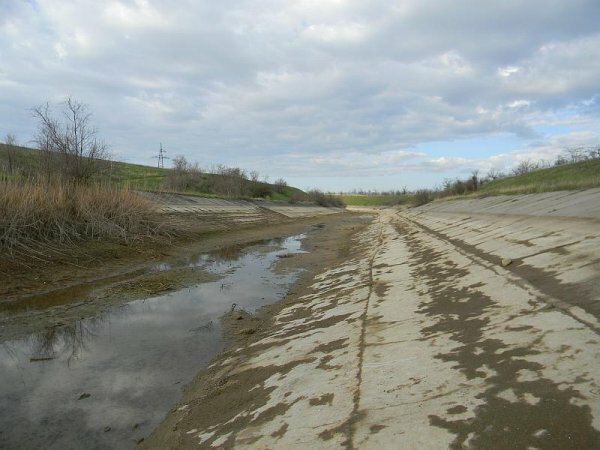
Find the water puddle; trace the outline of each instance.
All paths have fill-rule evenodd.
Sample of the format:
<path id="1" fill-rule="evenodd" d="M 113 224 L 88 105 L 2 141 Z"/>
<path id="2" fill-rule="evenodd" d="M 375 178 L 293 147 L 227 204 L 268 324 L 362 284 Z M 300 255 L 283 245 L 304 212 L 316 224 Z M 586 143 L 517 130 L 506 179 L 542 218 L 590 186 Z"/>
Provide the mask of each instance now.
<path id="1" fill-rule="evenodd" d="M 112 310 L 98 318 L 82 320 L 71 326 L 50 329 L 23 339 L 0 344 L 0 448 L 132 448 L 138 440 L 149 434 L 181 396 L 181 390 L 225 345 L 219 318 L 235 304 L 250 312 L 281 299 L 298 273 L 276 273 L 271 270 L 273 263 L 284 256 L 300 251 L 302 235 L 270 242 L 266 246 L 246 248 L 239 246 L 187 259 L 185 265 L 197 267 L 222 276 L 218 281 L 201 284 L 165 295 L 132 302 Z M 154 270 L 169 270 L 169 265 L 158 265 Z"/>

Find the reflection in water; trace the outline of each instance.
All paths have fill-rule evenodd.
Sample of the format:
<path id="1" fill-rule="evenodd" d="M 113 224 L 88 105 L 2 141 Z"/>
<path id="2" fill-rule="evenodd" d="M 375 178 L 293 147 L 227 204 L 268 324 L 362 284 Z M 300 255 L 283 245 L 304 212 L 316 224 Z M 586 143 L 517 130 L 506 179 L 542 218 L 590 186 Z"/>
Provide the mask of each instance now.
<path id="1" fill-rule="evenodd" d="M 55 359 L 56 355 L 68 354 L 67 361 L 70 364 L 73 359 L 77 359 L 82 356 L 86 349 L 86 341 L 89 341 L 94 335 L 94 329 L 102 324 L 104 318 L 100 317 L 84 321 L 79 321 L 69 325 L 61 327 L 52 327 L 31 336 L 30 340 L 31 352 L 30 361 L 41 361 Z"/>
<path id="2" fill-rule="evenodd" d="M 182 387 L 222 349 L 224 345 L 219 317 L 231 309 L 233 304 L 250 311 L 280 299 L 296 274 L 275 274 L 269 270 L 279 255 L 300 251 L 300 236 L 279 242 L 270 242 L 267 250 L 239 248 L 220 255 L 205 255 L 187 263 L 224 276 L 221 280 L 202 284 L 161 296 L 133 302 L 113 310 L 99 318 L 82 320 L 69 326 L 49 329 L 20 340 L 3 343 L 0 347 L 0 448 L 132 448 L 138 439 L 149 434 L 180 396 Z"/>
<path id="3" fill-rule="evenodd" d="M 302 234 L 297 236 L 285 238 L 275 238 L 267 240 L 259 240 L 247 243 L 239 243 L 223 247 L 198 255 L 189 255 L 179 261 L 158 263 L 151 267 L 150 272 L 162 272 L 171 270 L 178 267 L 196 267 L 206 269 L 214 273 L 223 273 L 228 269 L 235 267 L 236 262 L 253 247 L 277 248 L 284 247 L 291 253 L 300 253 L 301 242 L 306 236 Z"/>

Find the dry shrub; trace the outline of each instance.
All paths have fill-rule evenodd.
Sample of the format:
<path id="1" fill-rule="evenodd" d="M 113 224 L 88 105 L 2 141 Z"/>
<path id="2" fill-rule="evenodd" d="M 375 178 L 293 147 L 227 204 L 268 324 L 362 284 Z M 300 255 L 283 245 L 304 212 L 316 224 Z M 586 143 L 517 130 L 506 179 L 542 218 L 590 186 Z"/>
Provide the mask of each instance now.
<path id="1" fill-rule="evenodd" d="M 413 201 L 413 205 L 416 206 L 420 206 L 428 203 L 434 200 L 434 195 L 432 191 L 425 189 L 420 189 L 422 190 L 417 190 L 414 195 Z"/>
<path id="2" fill-rule="evenodd" d="M 311 189 L 307 193 L 309 200 L 320 206 L 327 207 L 345 207 L 345 205 L 341 198 L 337 197 L 333 195 L 324 193 L 318 189 Z"/>
<path id="3" fill-rule="evenodd" d="M 11 252 L 26 252 L 30 250 L 40 251 L 45 246 L 54 243 L 69 243 L 86 239 L 107 239 L 125 241 L 156 234 L 159 230 L 159 222 L 151 204 L 147 200 L 125 188 L 102 184 L 80 184 L 57 181 L 37 180 L 10 180 L 0 180 L 0 250 Z"/>

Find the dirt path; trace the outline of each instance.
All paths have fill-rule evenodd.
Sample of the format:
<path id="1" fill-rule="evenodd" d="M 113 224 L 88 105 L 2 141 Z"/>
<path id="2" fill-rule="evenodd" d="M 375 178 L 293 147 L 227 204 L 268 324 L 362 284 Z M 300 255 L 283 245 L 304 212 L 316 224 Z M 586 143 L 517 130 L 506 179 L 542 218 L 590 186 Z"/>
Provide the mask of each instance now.
<path id="1" fill-rule="evenodd" d="M 452 218 L 432 212 L 420 214 L 381 210 L 377 220 L 355 236 L 349 252 L 271 310 L 271 321 L 259 333 L 222 356 L 190 386 L 184 400 L 142 446 L 152 448 L 214 447 L 263 448 L 445 448 L 600 448 L 600 360 L 597 322 L 599 226 L 593 221 L 580 221 L 578 226 L 561 226 L 540 217 L 520 220 L 486 216 Z M 578 289 L 580 295 L 576 298 L 567 294 Z"/>

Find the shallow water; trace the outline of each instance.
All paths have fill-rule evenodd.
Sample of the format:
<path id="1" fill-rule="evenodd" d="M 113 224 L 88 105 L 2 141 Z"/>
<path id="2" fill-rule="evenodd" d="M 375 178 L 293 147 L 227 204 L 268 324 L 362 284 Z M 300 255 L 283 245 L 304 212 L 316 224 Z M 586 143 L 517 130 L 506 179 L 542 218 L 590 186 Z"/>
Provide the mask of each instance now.
<path id="1" fill-rule="evenodd" d="M 281 299 L 298 273 L 274 273 L 271 269 L 279 255 L 300 252 L 302 235 L 246 248 L 239 246 L 187 259 L 185 265 L 197 267 L 222 276 L 218 281 L 200 284 L 168 294 L 128 303 L 96 318 L 82 320 L 71 326 L 51 329 L 21 339 L 0 344 L 0 448 L 132 448 L 139 439 L 149 434 L 181 396 L 181 389 L 222 350 L 225 344 L 219 318 L 235 304 L 250 312 Z M 169 264 L 156 265 L 155 270 L 169 270 Z"/>

